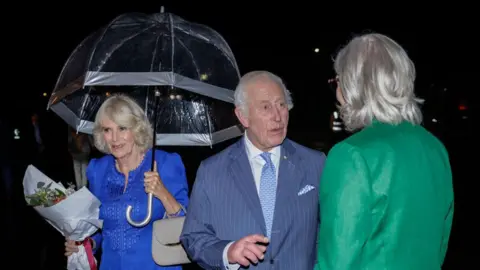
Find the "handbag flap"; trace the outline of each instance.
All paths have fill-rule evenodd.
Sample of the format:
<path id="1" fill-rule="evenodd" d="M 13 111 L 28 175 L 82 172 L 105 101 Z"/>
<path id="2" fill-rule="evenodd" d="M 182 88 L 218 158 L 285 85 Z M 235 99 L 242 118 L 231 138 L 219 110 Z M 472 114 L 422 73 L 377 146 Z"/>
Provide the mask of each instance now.
<path id="1" fill-rule="evenodd" d="M 180 244 L 180 236 L 182 231 L 185 218 L 183 215 L 182 217 L 178 217 L 166 218 L 158 220 L 153 223 L 153 234 L 156 240 L 163 245 L 169 245 Z"/>

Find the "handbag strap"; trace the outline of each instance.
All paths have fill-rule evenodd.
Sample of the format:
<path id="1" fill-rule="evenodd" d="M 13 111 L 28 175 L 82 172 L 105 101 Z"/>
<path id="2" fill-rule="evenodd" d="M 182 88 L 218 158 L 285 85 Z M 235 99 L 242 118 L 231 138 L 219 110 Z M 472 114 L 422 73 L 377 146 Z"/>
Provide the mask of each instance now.
<path id="1" fill-rule="evenodd" d="M 184 210 L 182 211 L 186 214 L 187 212 L 185 208 L 182 204 L 179 203 L 179 204 L 181 208 L 177 213 L 176 213 L 177 215 L 180 211 L 180 210 Z M 168 218 L 172 217 L 168 215 L 166 210 L 163 217 L 163 219 Z M 172 216 L 175 217 L 177 216 Z"/>

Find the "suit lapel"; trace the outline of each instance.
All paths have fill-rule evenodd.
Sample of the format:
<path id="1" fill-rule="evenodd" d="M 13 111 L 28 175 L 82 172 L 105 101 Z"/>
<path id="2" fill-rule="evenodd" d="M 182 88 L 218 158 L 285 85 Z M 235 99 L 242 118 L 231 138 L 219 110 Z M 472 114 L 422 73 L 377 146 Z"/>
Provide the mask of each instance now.
<path id="1" fill-rule="evenodd" d="M 301 169 L 301 160 L 299 156 L 295 154 L 295 148 L 287 139 L 282 145 L 282 147 L 278 179 L 276 201 L 274 219 L 272 234 L 272 250 L 274 253 L 279 250 L 291 225 L 294 221 L 291 215 L 292 210 L 288 210 L 293 204 L 304 178 L 304 170 Z"/>
<path id="2" fill-rule="evenodd" d="M 247 157 L 244 144 L 242 139 L 240 139 L 236 146 L 237 148 L 232 150 L 231 157 L 230 174 L 239 191 L 244 198 L 251 211 L 253 216 L 258 223 L 262 229 L 262 231 L 266 236 L 266 227 L 258 194 L 257 190 L 253 176 L 251 167 Z"/>
<path id="3" fill-rule="evenodd" d="M 304 171 L 300 169 L 301 165 L 298 157 L 291 151 L 286 147 L 282 147 L 282 154 L 280 162 L 277 189 L 277 197 L 275 209 L 279 209 L 280 210 L 291 203 L 290 201 L 292 196 L 297 194 L 298 191 L 304 177 Z"/>

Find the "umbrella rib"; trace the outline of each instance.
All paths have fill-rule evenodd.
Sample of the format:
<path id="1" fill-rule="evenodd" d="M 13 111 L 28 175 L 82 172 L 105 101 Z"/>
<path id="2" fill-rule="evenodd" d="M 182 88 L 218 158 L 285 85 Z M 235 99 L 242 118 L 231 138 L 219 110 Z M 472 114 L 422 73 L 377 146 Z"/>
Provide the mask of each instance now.
<path id="1" fill-rule="evenodd" d="M 157 56 L 158 49 L 158 45 L 160 37 L 158 35 L 155 42 L 155 44 L 154 49 L 151 62 L 150 68 L 150 72 L 153 72 L 155 60 Z M 148 111 L 148 107 L 149 97 L 148 92 L 147 91 L 145 103 L 145 109 L 144 107 L 145 112 L 146 116 Z M 153 113 L 155 114 L 156 112 L 154 111 Z M 155 123 L 154 123 L 155 125 L 157 124 Z"/>
<path id="2" fill-rule="evenodd" d="M 171 70 L 173 74 L 175 72 L 174 67 L 175 47 L 175 41 L 174 43 L 175 37 L 173 22 L 173 19 L 171 15 L 169 14 L 168 13 L 169 19 L 169 24 L 171 36 Z"/>
<path id="3" fill-rule="evenodd" d="M 199 69 L 196 61 L 195 58 L 192 53 L 183 42 L 183 41 L 178 38 L 176 38 L 176 39 L 180 45 L 182 45 L 188 53 L 189 54 L 191 59 L 192 59 L 193 64 L 196 70 L 196 75 L 199 76 L 200 72 L 200 70 Z"/>

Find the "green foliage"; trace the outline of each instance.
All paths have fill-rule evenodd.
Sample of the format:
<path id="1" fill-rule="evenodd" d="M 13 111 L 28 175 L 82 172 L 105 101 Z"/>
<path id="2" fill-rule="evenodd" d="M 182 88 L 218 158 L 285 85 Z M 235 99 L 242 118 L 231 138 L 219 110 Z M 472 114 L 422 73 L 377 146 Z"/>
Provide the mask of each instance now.
<path id="1" fill-rule="evenodd" d="M 36 192 L 33 194 L 26 196 L 28 206 L 40 206 L 47 207 L 52 206 L 66 198 L 69 195 L 74 192 L 74 188 L 71 184 L 67 190 L 67 194 L 56 188 L 55 189 L 51 188 L 52 182 L 47 185 L 43 182 L 38 182 Z"/>

